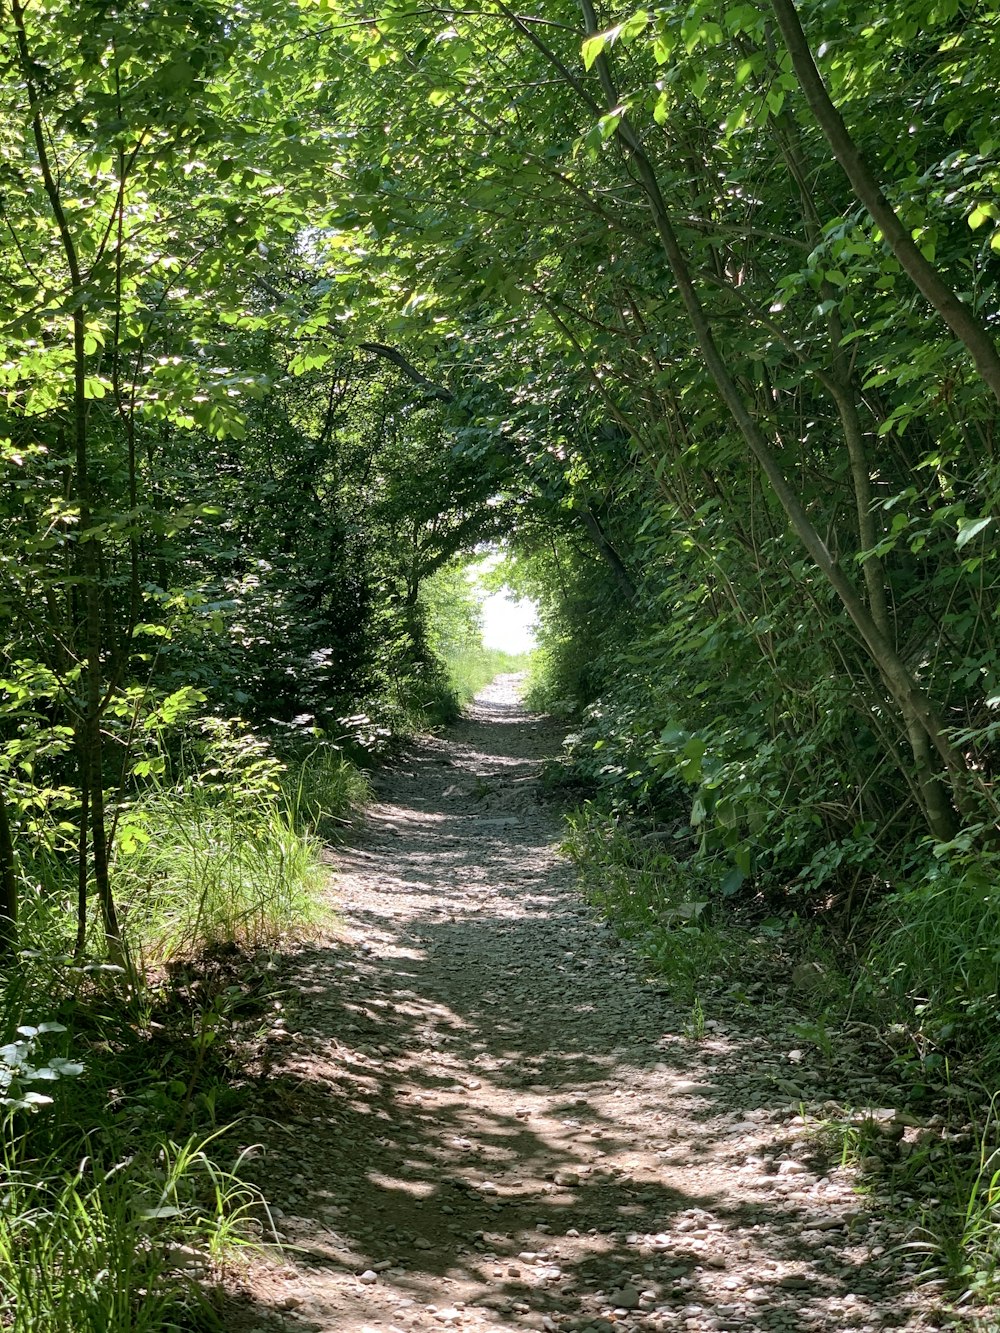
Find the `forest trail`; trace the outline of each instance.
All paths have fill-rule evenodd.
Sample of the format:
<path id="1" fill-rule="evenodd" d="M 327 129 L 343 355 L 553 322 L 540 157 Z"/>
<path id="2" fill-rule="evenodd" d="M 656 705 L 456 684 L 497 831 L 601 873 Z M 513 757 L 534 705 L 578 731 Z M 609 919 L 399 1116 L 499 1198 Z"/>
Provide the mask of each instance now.
<path id="1" fill-rule="evenodd" d="M 284 980 L 294 992 L 286 1036 L 278 1030 L 255 1132 L 267 1149 L 254 1166 L 287 1249 L 272 1262 L 255 1262 L 227 1328 L 337 1333 L 395 1333 L 446 1328 L 513 1333 L 518 1330 L 828 1330 L 926 1327 L 936 1318 L 899 1257 L 890 1223 L 859 1201 L 850 1172 L 818 1158 L 816 1140 L 802 1133 L 791 1076 L 822 1098 L 819 1078 L 776 1019 L 749 1006 L 712 1024 L 701 1042 L 684 1035 L 687 1021 L 580 899 L 572 868 L 558 853 L 559 815 L 538 800 L 539 766 L 558 749 L 560 731 L 550 720 L 529 716 L 517 701 L 515 677 L 500 677 L 446 737 L 423 740 L 379 780 L 378 799 L 353 850 L 337 851 L 334 890 L 343 932 L 294 954 Z"/>

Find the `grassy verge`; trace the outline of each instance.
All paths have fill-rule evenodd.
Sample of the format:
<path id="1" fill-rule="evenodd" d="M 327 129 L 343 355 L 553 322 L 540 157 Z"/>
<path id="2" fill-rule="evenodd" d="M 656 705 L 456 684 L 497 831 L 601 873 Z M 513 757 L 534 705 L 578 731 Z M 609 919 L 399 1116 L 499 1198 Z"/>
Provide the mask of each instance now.
<path id="1" fill-rule="evenodd" d="M 152 784 L 119 810 L 113 873 L 135 971 L 132 977 L 99 961 L 99 940 L 87 958 L 73 958 L 73 899 L 56 855 L 24 857 L 19 953 L 0 968 L 0 1129 L 4 1206 L 0 1213 L 0 1325 L 20 1333 L 137 1333 L 220 1328 L 212 1295 L 216 1281 L 239 1247 L 259 1236 L 264 1203 L 240 1176 L 243 1151 L 233 1132 L 263 1032 L 280 1014 L 282 999 L 274 990 L 271 948 L 280 941 L 312 928 L 319 918 L 320 840 L 341 829 L 368 794 L 366 781 L 333 747 L 317 747 L 280 764 L 265 744 L 237 727 L 212 723 L 211 743 L 182 777 Z"/>
<path id="2" fill-rule="evenodd" d="M 460 709 L 468 704 L 480 690 L 501 674 L 519 673 L 528 670 L 531 654 L 512 655 L 499 650 L 486 648 L 481 645 L 470 644 L 446 653 L 444 658 L 449 684 Z"/>
<path id="3" fill-rule="evenodd" d="M 896 1114 L 844 1104 L 838 1112 L 830 1106 L 809 1125 L 819 1157 L 859 1168 L 859 1187 L 878 1193 L 911 1227 L 909 1250 L 924 1263 L 924 1280 L 939 1282 L 958 1304 L 996 1302 L 1000 1296 L 1000 1119 L 996 1086 L 1000 1073 L 1000 966 L 997 945 L 1000 918 L 994 866 L 940 863 L 882 902 L 867 925 L 869 942 L 852 959 L 820 925 L 769 916 L 761 905 L 722 900 L 712 886 L 711 865 L 676 858 L 655 841 L 588 804 L 570 816 L 566 844 L 590 901 L 646 959 L 651 972 L 690 1010 L 689 1037 L 704 1036 L 707 1013 L 784 996 L 796 1045 L 811 1049 L 833 1085 L 849 1086 L 858 1069 L 894 1085 Z"/>
<path id="4" fill-rule="evenodd" d="M 788 977 L 798 967 L 810 970 L 814 980 L 807 988 L 811 1006 L 818 1011 L 846 989 L 820 933 L 805 923 L 765 915 L 737 914 L 730 905 L 720 903 L 711 885 L 710 868 L 691 860 L 679 860 L 658 840 L 635 836 L 613 816 L 589 804 L 569 816 L 565 848 L 577 865 L 587 897 L 614 926 L 619 934 L 632 942 L 657 976 L 661 977 L 685 1004 L 702 1004 L 710 994 L 725 994 L 737 1001 L 765 985 Z"/>

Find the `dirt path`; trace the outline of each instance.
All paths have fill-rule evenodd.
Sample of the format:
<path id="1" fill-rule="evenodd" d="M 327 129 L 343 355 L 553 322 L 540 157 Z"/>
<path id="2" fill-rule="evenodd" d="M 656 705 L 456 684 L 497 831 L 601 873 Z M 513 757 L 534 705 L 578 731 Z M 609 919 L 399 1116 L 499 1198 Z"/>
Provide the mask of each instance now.
<path id="1" fill-rule="evenodd" d="M 862 1206 L 848 1173 L 818 1159 L 814 1139 L 802 1133 L 792 1076 L 820 1098 L 819 1077 L 765 1017 L 715 1023 L 700 1043 L 684 1036 L 685 1020 L 579 899 L 571 868 L 556 852 L 559 817 L 536 799 L 540 762 L 559 748 L 560 732 L 518 706 L 512 678 L 500 678 L 448 737 L 421 742 L 398 769 L 382 775 L 380 797 L 354 850 L 339 853 L 334 889 L 345 925 L 342 938 L 298 952 L 293 961 L 297 1005 L 273 1032 L 265 1102 L 252 1126 L 268 1149 L 257 1166 L 288 1248 L 279 1264 L 257 1266 L 249 1284 L 253 1300 L 230 1327 L 380 1333 L 453 1327 L 507 1333 L 519 1330 L 828 1330 L 926 1327 L 933 1314 L 908 1288 L 887 1224 Z"/>

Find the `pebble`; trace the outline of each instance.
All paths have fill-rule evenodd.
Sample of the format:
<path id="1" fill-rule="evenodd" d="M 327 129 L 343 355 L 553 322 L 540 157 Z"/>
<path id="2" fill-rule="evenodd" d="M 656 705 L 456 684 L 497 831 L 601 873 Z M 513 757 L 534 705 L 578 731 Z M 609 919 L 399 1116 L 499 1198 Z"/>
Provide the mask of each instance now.
<path id="1" fill-rule="evenodd" d="M 787 1160 L 781 1162 L 778 1167 L 778 1174 L 783 1176 L 805 1174 L 809 1170 L 803 1163 L 793 1160 Z"/>

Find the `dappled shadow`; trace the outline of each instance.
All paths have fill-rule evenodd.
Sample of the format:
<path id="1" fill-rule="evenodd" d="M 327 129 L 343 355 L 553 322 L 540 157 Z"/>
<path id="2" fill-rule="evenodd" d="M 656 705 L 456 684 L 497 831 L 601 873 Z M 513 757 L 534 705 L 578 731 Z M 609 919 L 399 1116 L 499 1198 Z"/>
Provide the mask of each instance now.
<path id="1" fill-rule="evenodd" d="M 574 894 L 569 871 L 550 848 L 556 822 L 536 804 L 533 780 L 540 758 L 554 749 L 552 729 L 501 702 L 480 707 L 447 744 L 428 741 L 387 778 L 362 844 L 343 858 L 351 938 L 304 948 L 288 960 L 286 976 L 298 994 L 287 1032 L 273 1031 L 248 1130 L 267 1146 L 256 1166 L 293 1265 L 255 1290 L 250 1310 L 258 1328 L 268 1313 L 301 1329 L 361 1329 L 486 1322 L 505 1327 L 624 1329 L 650 1319 L 666 1327 L 812 1330 L 850 1327 L 892 1300 L 848 1214 L 837 1189 L 820 1179 L 804 1190 L 781 1176 L 774 1118 L 787 1119 L 787 1096 L 758 1097 L 752 1107 L 725 1072 L 756 1061 L 749 1035 L 730 1033 L 692 1052 L 675 1013 Z M 757 1159 L 747 1149 L 754 1130 L 766 1145 Z"/>

